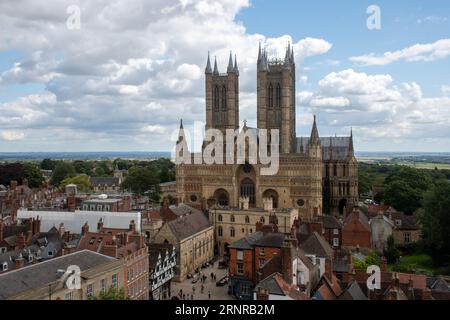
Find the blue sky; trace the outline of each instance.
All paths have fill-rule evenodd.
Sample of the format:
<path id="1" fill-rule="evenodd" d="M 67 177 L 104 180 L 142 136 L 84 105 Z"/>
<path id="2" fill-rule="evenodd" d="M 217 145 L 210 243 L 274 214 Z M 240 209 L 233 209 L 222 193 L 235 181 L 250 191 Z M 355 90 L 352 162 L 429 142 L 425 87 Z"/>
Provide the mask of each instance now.
<path id="1" fill-rule="evenodd" d="M 345 1 L 191 0 L 120 0 L 76 1 L 81 13 L 79 30 L 67 29 L 69 0 L 50 0 L 44 3 L 26 0 L 18 4 L 13 0 L 0 2 L 0 84 L 0 151 L 168 151 L 172 148 L 179 120 L 183 118 L 187 128 L 193 127 L 195 121 L 204 121 L 204 70 L 207 51 L 218 58 L 219 68 L 224 71 L 230 49 L 237 54 L 240 71 L 240 120 L 246 119 L 253 126 L 256 122 L 256 98 L 255 87 L 257 46 L 260 41 L 274 55 L 282 56 L 288 41 L 294 45 L 297 70 L 297 135 L 309 135 L 313 114 L 317 115 L 320 135 L 345 135 L 353 127 L 357 151 L 450 151 L 450 10 L 448 1 L 372 1 L 350 0 Z M 368 5 L 378 5 L 381 11 L 381 30 L 369 30 L 366 26 Z"/>

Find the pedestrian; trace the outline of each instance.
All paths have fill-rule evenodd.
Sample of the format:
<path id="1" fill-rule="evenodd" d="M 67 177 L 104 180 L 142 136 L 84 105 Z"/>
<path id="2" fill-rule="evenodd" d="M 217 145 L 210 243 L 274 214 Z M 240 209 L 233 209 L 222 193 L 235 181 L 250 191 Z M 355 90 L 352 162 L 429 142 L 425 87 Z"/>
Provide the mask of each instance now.
<path id="1" fill-rule="evenodd" d="M 195 292 L 195 286 L 193 284 L 192 290 L 194 294 Z"/>
<path id="2" fill-rule="evenodd" d="M 201 292 L 203 295 L 204 290 L 204 286 L 202 284 L 201 288 Z"/>
<path id="3" fill-rule="evenodd" d="M 195 299 L 194 298 L 194 294 L 191 294 L 191 300 Z"/>
<path id="4" fill-rule="evenodd" d="M 211 293 L 212 292 L 208 291 L 208 298 L 210 301 L 211 297 Z"/>
<path id="5" fill-rule="evenodd" d="M 214 278 L 214 274 L 215 273 L 211 272 L 211 280 L 215 279 Z"/>
<path id="6" fill-rule="evenodd" d="M 184 300 L 186 300 L 186 295 L 184 293 L 182 296 L 183 301 Z"/>

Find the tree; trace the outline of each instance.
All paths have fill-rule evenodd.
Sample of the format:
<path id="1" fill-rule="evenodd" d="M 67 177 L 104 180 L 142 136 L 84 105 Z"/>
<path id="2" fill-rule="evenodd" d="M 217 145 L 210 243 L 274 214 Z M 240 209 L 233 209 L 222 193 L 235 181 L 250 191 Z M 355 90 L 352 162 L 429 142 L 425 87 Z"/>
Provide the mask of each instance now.
<path id="1" fill-rule="evenodd" d="M 51 183 L 56 186 L 59 186 L 62 181 L 66 178 L 75 176 L 76 172 L 72 164 L 68 162 L 62 161 L 58 161 L 53 170 L 51 178 Z"/>
<path id="2" fill-rule="evenodd" d="M 134 193 L 141 195 L 148 195 L 153 201 L 158 202 L 159 200 L 159 179 L 154 171 L 144 167 L 134 166 L 129 171 L 127 176 L 123 182 L 121 187 L 125 190 L 130 190 Z"/>
<path id="3" fill-rule="evenodd" d="M 450 246 L 450 216 L 449 212 L 450 204 L 450 183 L 446 181 L 439 181 L 431 190 L 424 195 L 423 204 L 423 208 L 416 213 L 422 230 L 423 241 L 425 246 L 433 256 L 434 259 L 441 258 L 445 260 L 449 260 Z"/>
<path id="4" fill-rule="evenodd" d="M 417 189 L 414 188 L 405 181 L 400 180 L 391 182 L 387 185 L 383 193 L 383 199 L 386 204 L 391 206 L 408 214 L 411 214 L 419 208 L 421 207 L 422 198 L 423 194 L 423 190 Z"/>
<path id="5" fill-rule="evenodd" d="M 0 184 L 2 184 L 5 186 L 9 185 L 12 180 L 16 180 L 20 184 L 25 176 L 24 167 L 21 163 L 9 163 L 4 165 L 0 165 Z"/>
<path id="6" fill-rule="evenodd" d="M 125 295 L 124 291 L 122 288 L 118 290 L 115 288 L 111 287 L 105 292 L 100 292 L 99 295 L 92 297 L 92 300 L 128 300 L 126 296 Z"/>
<path id="7" fill-rule="evenodd" d="M 89 176 L 93 175 L 92 174 L 93 167 L 93 163 L 91 161 L 75 160 L 73 163 L 73 165 L 75 169 L 78 174 L 85 174 Z"/>
<path id="8" fill-rule="evenodd" d="M 38 166 L 33 163 L 29 162 L 28 162 L 24 164 L 24 176 L 27 178 L 29 187 L 32 188 L 37 188 L 41 186 L 44 180 L 44 179 Z"/>
<path id="9" fill-rule="evenodd" d="M 77 190 L 83 192 L 91 192 L 92 190 L 92 185 L 89 179 L 89 178 L 90 177 L 85 174 L 82 174 L 72 177 L 65 178 L 60 184 L 60 188 L 64 188 L 69 184 L 73 184 L 77 185 Z"/>
<path id="10" fill-rule="evenodd" d="M 394 237 L 391 234 L 387 239 L 387 247 L 384 251 L 384 255 L 389 263 L 396 263 L 398 259 L 400 256 L 400 251 L 396 248 L 395 243 Z"/>
<path id="11" fill-rule="evenodd" d="M 53 170 L 56 164 L 56 161 L 49 159 L 43 159 L 40 165 L 41 169 L 46 170 Z"/>

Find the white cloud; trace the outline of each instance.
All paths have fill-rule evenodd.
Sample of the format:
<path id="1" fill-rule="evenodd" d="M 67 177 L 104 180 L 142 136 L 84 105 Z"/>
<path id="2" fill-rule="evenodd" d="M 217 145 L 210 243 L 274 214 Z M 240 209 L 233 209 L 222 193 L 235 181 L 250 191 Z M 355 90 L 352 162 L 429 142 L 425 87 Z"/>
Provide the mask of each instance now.
<path id="1" fill-rule="evenodd" d="M 81 30 L 66 29 L 67 7 L 74 2 L 70 0 L 49 0 L 44 5 L 31 0 L 21 0 L 21 11 L 13 1 L 0 1 L 0 19 L 2 26 L 0 37 L 0 50 L 20 52 L 22 58 L 0 75 L 0 86 L 21 83 L 40 83 L 47 90 L 39 95 L 25 95 L 15 100 L 0 104 L 0 127 L 26 133 L 25 138 L 15 145 L 0 143 L 0 148 L 43 149 L 71 148 L 82 150 L 86 148 L 113 149 L 140 149 L 145 146 L 168 150 L 171 145 L 168 138 L 152 139 L 143 137 L 163 132 L 162 128 L 175 128 L 182 117 L 187 123 L 204 118 L 204 85 L 203 72 L 208 51 L 217 58 L 220 71 L 225 72 L 230 49 L 237 56 L 240 73 L 240 86 L 241 118 L 251 121 L 256 117 L 256 85 L 255 81 L 257 50 L 260 41 L 273 53 L 283 57 L 286 44 L 290 41 L 294 47 L 299 81 L 308 81 L 301 69 L 302 61 L 306 58 L 327 53 L 333 46 L 325 40 L 312 38 L 294 39 L 288 35 L 276 37 L 248 33 L 243 25 L 235 20 L 238 11 L 251 5 L 248 0 L 197 0 L 123 0 L 75 1 L 81 7 Z"/>
<path id="2" fill-rule="evenodd" d="M 319 125 L 319 130 L 325 135 L 337 132 L 348 134 L 349 127 L 353 127 L 357 144 L 363 142 L 366 150 L 429 150 L 438 147 L 446 149 L 450 139 L 450 97 L 424 97 L 420 86 L 417 82 L 405 83 L 396 83 L 390 74 L 376 74 L 372 75 L 348 69 L 343 71 L 330 73 L 320 80 L 317 92 L 304 91 L 299 93 L 297 97 L 304 116 L 318 115 Z M 432 137 L 434 144 L 429 145 Z M 447 87 L 443 86 L 443 92 Z"/>
<path id="3" fill-rule="evenodd" d="M 450 85 L 442 85 L 441 87 L 441 91 L 443 95 L 448 96 L 450 95 Z"/>
<path id="4" fill-rule="evenodd" d="M 350 57 L 349 60 L 356 63 L 364 65 L 386 65 L 398 61 L 416 62 L 419 61 L 433 61 L 446 58 L 450 55 L 450 39 L 442 39 L 433 43 L 423 44 L 416 44 L 404 49 L 392 52 L 385 52 L 384 54 L 380 55 L 373 53 L 365 55 Z"/>
<path id="5" fill-rule="evenodd" d="M 14 141 L 21 140 L 25 138 L 25 134 L 23 132 L 11 131 L 4 131 L 0 132 L 0 139 L 8 141 Z"/>

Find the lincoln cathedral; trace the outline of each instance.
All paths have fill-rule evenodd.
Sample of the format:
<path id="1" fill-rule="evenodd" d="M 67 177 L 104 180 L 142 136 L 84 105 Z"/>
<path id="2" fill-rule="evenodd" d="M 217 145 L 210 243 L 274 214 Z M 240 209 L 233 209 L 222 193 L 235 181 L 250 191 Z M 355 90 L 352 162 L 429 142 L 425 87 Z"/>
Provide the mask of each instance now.
<path id="1" fill-rule="evenodd" d="M 247 161 L 243 164 L 178 164 L 176 171 L 176 186 L 179 200 L 193 207 L 235 211 L 244 210 L 265 210 L 270 202 L 271 211 L 285 211 L 295 209 L 300 217 L 306 218 L 324 214 L 342 215 L 347 210 L 351 210 L 358 202 L 358 182 L 357 163 L 354 153 L 352 131 L 349 136 L 341 137 L 334 136 L 324 137 L 319 135 L 315 117 L 309 137 L 296 137 L 295 86 L 295 64 L 293 50 L 289 44 L 283 59 L 270 58 L 265 49 L 259 48 L 257 64 L 257 128 L 249 128 L 245 123 L 241 131 L 265 129 L 269 130 L 279 129 L 279 169 L 276 175 L 264 175 L 260 174 L 261 164 L 251 164 Z M 206 129 L 214 128 L 224 132 L 228 129 L 239 130 L 239 72 L 237 59 L 230 54 L 226 73 L 220 73 L 216 58 L 213 67 L 209 55 L 205 70 Z M 184 136 L 182 124 L 180 130 L 180 137 Z M 183 139 L 179 137 L 178 144 Z"/>

